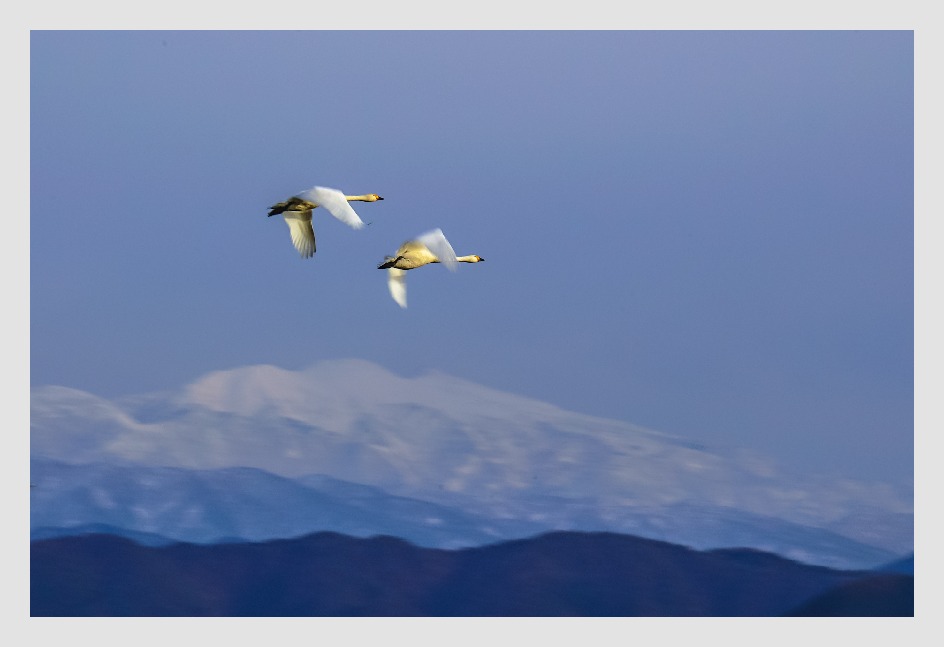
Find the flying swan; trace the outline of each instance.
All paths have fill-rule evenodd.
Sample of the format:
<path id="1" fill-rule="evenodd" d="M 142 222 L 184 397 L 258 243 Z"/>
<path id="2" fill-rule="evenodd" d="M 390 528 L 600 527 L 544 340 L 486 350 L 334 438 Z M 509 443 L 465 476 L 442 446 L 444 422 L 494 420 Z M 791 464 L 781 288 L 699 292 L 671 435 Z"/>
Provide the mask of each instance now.
<path id="1" fill-rule="evenodd" d="M 388 288 L 393 299 L 403 308 L 407 308 L 405 275 L 406 271 L 433 263 L 442 263 L 452 271 L 456 270 L 459 262 L 475 263 L 483 261 L 483 258 L 477 255 L 456 256 L 453 248 L 441 230 L 437 228 L 403 243 L 397 251 L 395 256 L 386 256 L 384 261 L 378 265 L 378 269 L 388 269 Z"/>
<path id="2" fill-rule="evenodd" d="M 373 202 L 384 199 L 376 194 L 371 194 L 348 196 L 336 189 L 315 186 L 271 207 L 268 216 L 282 214 L 289 228 L 293 244 L 303 258 L 311 258 L 316 250 L 315 236 L 312 224 L 312 210 L 320 206 L 324 208 L 337 219 L 355 229 L 363 228 L 364 223 L 350 205 L 350 201 Z"/>

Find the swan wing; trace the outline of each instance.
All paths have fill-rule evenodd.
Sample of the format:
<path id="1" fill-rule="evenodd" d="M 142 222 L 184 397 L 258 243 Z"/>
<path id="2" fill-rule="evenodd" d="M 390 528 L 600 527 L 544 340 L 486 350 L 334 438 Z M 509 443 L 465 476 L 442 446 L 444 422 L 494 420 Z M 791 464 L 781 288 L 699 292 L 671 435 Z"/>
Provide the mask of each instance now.
<path id="1" fill-rule="evenodd" d="M 428 250 L 434 254 L 442 264 L 452 271 L 456 271 L 458 264 L 456 254 L 453 248 L 444 235 L 441 229 L 437 228 L 418 236 L 416 240 L 426 246 Z"/>
<path id="2" fill-rule="evenodd" d="M 323 207 L 337 219 L 355 229 L 363 228 L 365 224 L 350 205 L 342 191 L 329 188 L 317 186 L 300 193 L 297 197 Z"/>
<path id="3" fill-rule="evenodd" d="M 388 287 L 392 297 L 401 308 L 407 308 L 406 293 L 406 271 L 392 267 L 388 269 Z"/>
<path id="4" fill-rule="evenodd" d="M 316 248 L 316 242 L 311 220 L 312 220 L 312 214 L 310 210 L 304 211 L 284 211 L 282 214 L 289 228 L 293 244 L 300 254 L 302 258 L 308 258 L 314 255 Z"/>

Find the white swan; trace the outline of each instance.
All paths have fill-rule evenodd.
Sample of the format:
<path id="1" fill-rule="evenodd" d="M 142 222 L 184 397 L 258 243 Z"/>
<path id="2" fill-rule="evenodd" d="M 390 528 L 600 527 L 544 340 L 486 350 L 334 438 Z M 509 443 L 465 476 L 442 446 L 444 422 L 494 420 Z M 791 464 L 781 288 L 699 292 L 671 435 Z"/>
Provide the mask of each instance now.
<path id="1" fill-rule="evenodd" d="M 384 199 L 376 194 L 348 196 L 338 190 L 319 186 L 315 186 L 271 207 L 268 216 L 282 214 L 289 228 L 293 244 L 303 258 L 308 258 L 314 255 L 316 248 L 314 231 L 312 225 L 312 210 L 320 206 L 324 207 L 328 212 L 339 220 L 355 229 L 363 228 L 364 223 L 350 205 L 350 201 L 373 202 Z"/>
<path id="2" fill-rule="evenodd" d="M 388 288 L 393 299 L 403 308 L 407 308 L 405 275 L 406 271 L 433 263 L 442 263 L 452 271 L 456 270 L 459 262 L 475 263 L 482 262 L 483 258 L 477 255 L 456 256 L 455 252 L 441 230 L 437 228 L 403 243 L 394 256 L 387 256 L 383 262 L 378 265 L 378 269 L 388 269 Z"/>

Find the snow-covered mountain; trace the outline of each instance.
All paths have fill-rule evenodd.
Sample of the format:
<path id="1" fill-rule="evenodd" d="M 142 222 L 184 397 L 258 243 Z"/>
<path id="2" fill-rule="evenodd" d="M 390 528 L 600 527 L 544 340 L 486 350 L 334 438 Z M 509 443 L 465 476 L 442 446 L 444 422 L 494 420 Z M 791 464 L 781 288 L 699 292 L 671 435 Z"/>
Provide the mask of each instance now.
<path id="1" fill-rule="evenodd" d="M 764 524 L 813 528 L 897 555 L 913 551 L 913 513 L 911 493 L 898 493 L 886 484 L 789 477 L 769 462 L 742 455 L 724 455 L 677 438 L 622 422 L 566 411 L 551 404 L 495 390 L 437 372 L 408 379 L 363 360 L 323 361 L 299 372 L 268 366 L 252 366 L 208 374 L 178 392 L 142 395 L 113 402 L 66 387 L 34 387 L 31 399 L 31 455 L 73 464 L 98 463 L 211 470 L 247 466 L 289 479 L 318 475 L 378 488 L 390 496 L 414 499 L 454 509 L 468 515 L 550 529 L 600 529 L 631 533 L 702 547 L 758 544 L 757 528 Z M 810 545 L 795 545 L 793 557 L 810 561 Z"/>
<path id="2" fill-rule="evenodd" d="M 136 538 L 148 534 L 168 540 L 207 543 L 230 541 L 257 541 L 298 536 L 319 530 L 330 530 L 357 537 L 392 535 L 428 547 L 457 548 L 534 535 L 544 530 L 539 524 L 483 518 L 437 504 L 387 494 L 376 488 L 319 476 L 290 479 L 253 468 L 230 468 L 209 470 L 100 464 L 72 465 L 35 457 L 31 462 L 31 478 L 35 484 L 31 497 L 31 538 L 63 535 L 62 529 L 73 529 L 77 535 L 101 531 L 100 526 L 112 528 L 111 533 Z"/>

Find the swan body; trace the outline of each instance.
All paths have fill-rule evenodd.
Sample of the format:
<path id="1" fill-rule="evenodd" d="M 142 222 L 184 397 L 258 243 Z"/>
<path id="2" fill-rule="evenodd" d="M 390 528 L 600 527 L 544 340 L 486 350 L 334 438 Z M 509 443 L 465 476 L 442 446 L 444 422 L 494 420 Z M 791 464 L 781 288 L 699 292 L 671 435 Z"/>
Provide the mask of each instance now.
<path id="1" fill-rule="evenodd" d="M 303 258 L 310 258 L 316 251 L 315 235 L 312 225 L 312 210 L 320 206 L 324 208 L 337 219 L 355 229 L 361 229 L 365 224 L 350 205 L 351 201 L 373 202 L 384 199 L 376 194 L 369 194 L 349 196 L 336 189 L 315 186 L 271 207 L 268 216 L 282 214 L 289 228 L 293 244 Z"/>
<path id="2" fill-rule="evenodd" d="M 457 256 L 453 248 L 441 230 L 437 228 L 403 243 L 394 256 L 387 256 L 383 262 L 378 265 L 378 269 L 388 269 L 388 288 L 392 297 L 401 308 L 407 308 L 405 275 L 406 271 L 434 263 L 441 263 L 452 271 L 456 270 L 459 262 L 476 263 L 485 260 L 477 255 Z"/>

